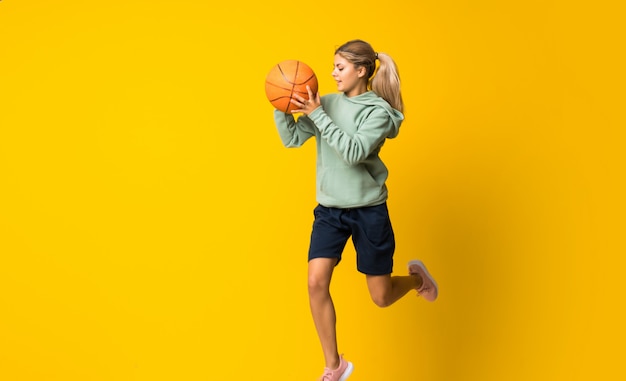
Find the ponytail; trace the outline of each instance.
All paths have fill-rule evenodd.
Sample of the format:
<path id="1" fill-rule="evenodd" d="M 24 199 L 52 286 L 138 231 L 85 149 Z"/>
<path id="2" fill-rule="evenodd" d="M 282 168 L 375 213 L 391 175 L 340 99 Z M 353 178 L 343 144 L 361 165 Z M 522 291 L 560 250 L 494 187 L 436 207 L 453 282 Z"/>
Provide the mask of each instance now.
<path id="1" fill-rule="evenodd" d="M 391 57 L 385 53 L 377 53 L 376 55 L 379 60 L 379 66 L 374 76 L 371 81 L 371 88 L 377 95 L 384 99 L 395 109 L 402 112 L 404 108 L 403 101 L 400 89 L 400 80 L 397 66 Z"/>

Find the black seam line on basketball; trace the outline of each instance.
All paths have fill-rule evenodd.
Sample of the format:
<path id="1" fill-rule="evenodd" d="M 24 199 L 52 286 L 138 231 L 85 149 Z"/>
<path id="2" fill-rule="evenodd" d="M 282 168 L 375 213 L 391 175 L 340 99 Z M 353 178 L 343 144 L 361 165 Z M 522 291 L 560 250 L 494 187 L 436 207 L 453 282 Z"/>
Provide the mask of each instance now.
<path id="1" fill-rule="evenodd" d="M 270 102 L 276 101 L 281 99 L 288 98 L 289 100 L 289 97 L 285 96 L 278 96 L 280 97 L 270 99 Z"/>
<path id="2" fill-rule="evenodd" d="M 297 83 L 293 83 L 296 85 L 300 85 L 305 84 L 312 79 L 315 75 L 316 74 L 312 74 L 311 76 L 301 82 Z"/>
<path id="3" fill-rule="evenodd" d="M 296 69 L 294 75 L 294 82 L 297 77 L 299 69 L 300 63 L 298 60 L 296 63 Z M 291 90 L 290 99 L 294 97 L 293 96 L 296 84 L 292 82 L 292 86 Z M 289 110 L 289 106 L 293 103 L 289 102 L 287 108 L 286 112 L 287 111 Z"/>
<path id="4" fill-rule="evenodd" d="M 287 83 L 291 83 L 287 77 L 282 69 L 282 68 L 279 63 L 277 66 L 283 78 Z M 286 113 L 289 109 L 290 103 L 288 102 L 285 110 L 281 110 L 281 111 Z M 291 89 L 287 88 L 284 88 L 284 89 L 289 91 Z M 291 99 L 291 96 L 290 97 Z"/>
<path id="5" fill-rule="evenodd" d="M 271 83 L 266 81 L 266 85 L 272 86 L 279 89 L 284 90 L 285 90 L 289 91 L 290 89 L 289 87 L 285 87 Z"/>

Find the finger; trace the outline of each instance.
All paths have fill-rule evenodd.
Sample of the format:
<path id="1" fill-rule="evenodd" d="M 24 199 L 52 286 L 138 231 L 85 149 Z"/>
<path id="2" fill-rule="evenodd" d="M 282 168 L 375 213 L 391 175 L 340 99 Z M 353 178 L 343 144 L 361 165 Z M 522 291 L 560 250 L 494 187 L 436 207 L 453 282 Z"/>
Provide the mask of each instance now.
<path id="1" fill-rule="evenodd" d="M 303 104 L 295 99 L 292 98 L 290 101 L 292 104 L 296 106 L 296 108 L 291 110 L 291 112 L 292 114 L 305 112 L 304 111 L 303 108 Z"/>
<path id="2" fill-rule="evenodd" d="M 292 99 L 293 101 L 293 97 L 294 98 L 300 102 L 301 103 L 303 103 L 307 100 L 298 94 L 294 93 Z"/>
<path id="3" fill-rule="evenodd" d="M 303 108 L 305 105 L 306 104 L 302 101 L 299 101 L 295 99 L 292 98 L 290 101 L 291 103 L 299 108 Z"/>

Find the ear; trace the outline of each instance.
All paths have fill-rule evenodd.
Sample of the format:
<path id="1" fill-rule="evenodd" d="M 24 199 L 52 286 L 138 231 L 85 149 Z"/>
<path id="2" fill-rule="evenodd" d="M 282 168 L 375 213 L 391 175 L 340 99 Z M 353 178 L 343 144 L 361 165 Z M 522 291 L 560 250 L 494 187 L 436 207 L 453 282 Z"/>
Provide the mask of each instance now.
<path id="1" fill-rule="evenodd" d="M 356 68 L 357 74 L 359 78 L 362 78 L 366 76 L 367 74 L 367 68 L 366 70 L 365 66 L 360 66 Z"/>

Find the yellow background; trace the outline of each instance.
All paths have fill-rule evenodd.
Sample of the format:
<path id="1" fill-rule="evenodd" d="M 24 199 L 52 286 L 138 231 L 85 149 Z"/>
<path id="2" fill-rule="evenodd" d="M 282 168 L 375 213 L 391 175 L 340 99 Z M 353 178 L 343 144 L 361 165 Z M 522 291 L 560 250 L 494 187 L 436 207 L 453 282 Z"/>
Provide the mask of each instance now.
<path id="1" fill-rule="evenodd" d="M 273 125 L 272 110 L 264 95 L 264 78 L 272 65 L 284 59 L 301 59 L 318 73 L 321 94 L 336 91 L 331 75 L 334 48 L 349 39 L 362 38 L 397 60 L 407 109 L 400 136 L 387 144 L 382 154 L 390 170 L 390 210 L 397 236 L 396 273 L 404 275 L 406 260 L 421 257 L 440 283 L 440 299 L 431 305 L 410 295 L 388 309 L 378 309 L 369 299 L 363 277 L 354 270 L 354 251 L 349 246 L 332 286 L 337 307 L 340 348 L 357 366 L 351 380 L 620 380 L 624 378 L 623 256 L 624 246 L 623 67 L 622 11 L 609 2 L 545 1 L 321 1 L 309 2 L 161 0 L 6 0 L 0 1 L 0 379 L 9 381 L 192 380 L 314 380 L 322 372 L 323 360 L 309 314 L 306 287 L 306 258 L 314 201 L 314 143 L 293 151 L 283 148 Z"/>

